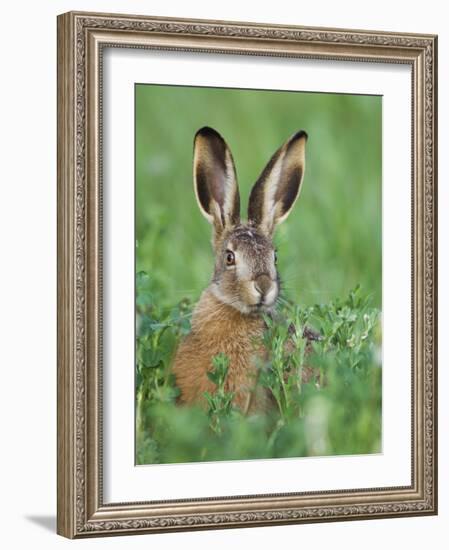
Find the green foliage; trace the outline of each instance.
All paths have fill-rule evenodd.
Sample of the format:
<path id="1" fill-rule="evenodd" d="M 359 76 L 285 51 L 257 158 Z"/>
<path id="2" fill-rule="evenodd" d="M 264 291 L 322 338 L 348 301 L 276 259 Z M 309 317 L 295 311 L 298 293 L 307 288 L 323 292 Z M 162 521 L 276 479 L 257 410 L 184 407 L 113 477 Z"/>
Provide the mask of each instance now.
<path id="1" fill-rule="evenodd" d="M 288 308 L 284 305 L 284 314 L 291 314 L 283 319 L 266 316 L 265 320 L 267 327 L 263 340 L 264 346 L 270 353 L 267 364 L 261 366 L 259 381 L 265 387 L 269 389 L 275 400 L 279 411 L 282 425 L 290 419 L 300 415 L 300 406 L 299 397 L 302 385 L 302 373 L 305 361 L 306 341 L 302 336 L 305 323 L 304 312 L 297 308 Z M 292 332 L 290 326 L 295 328 Z"/>
<path id="2" fill-rule="evenodd" d="M 182 301 L 174 307 L 166 311 L 160 309 L 155 298 L 155 289 L 149 276 L 144 272 L 138 272 L 136 278 L 136 374 L 135 378 L 136 386 L 136 426 L 137 456 L 144 454 L 150 462 L 157 459 L 156 443 L 146 434 L 146 427 L 149 421 L 149 403 L 172 403 L 180 391 L 174 385 L 174 380 L 169 368 L 173 352 L 179 338 L 186 335 L 190 329 L 190 304 L 187 299 Z"/>
<path id="3" fill-rule="evenodd" d="M 212 358 L 212 368 L 207 374 L 208 378 L 214 383 L 216 387 L 214 393 L 204 392 L 204 396 L 208 404 L 208 413 L 210 420 L 210 425 L 213 431 L 218 434 L 222 432 L 221 421 L 224 417 L 229 416 L 232 410 L 232 401 L 234 397 L 234 392 L 228 392 L 225 388 L 225 383 L 229 368 L 229 359 L 225 354 L 221 353 Z"/>
<path id="4" fill-rule="evenodd" d="M 215 391 L 205 394 L 207 406 L 205 410 L 195 407 L 176 406 L 177 389 L 170 368 L 173 352 L 179 340 L 188 332 L 191 305 L 185 300 L 165 311 L 158 308 L 154 286 L 148 275 L 139 272 L 137 280 L 136 420 L 137 464 L 305 456 L 371 453 L 380 451 L 381 431 L 381 378 L 380 351 L 381 339 L 379 311 L 371 306 L 359 287 L 351 291 L 346 299 L 302 308 L 284 301 L 275 319 L 268 317 L 263 342 L 268 352 L 268 360 L 260 365 L 258 382 L 271 393 L 274 403 L 272 410 L 266 414 L 246 415 L 232 406 L 233 393 L 226 391 L 226 378 L 230 367 L 228 358 L 222 353 L 213 358 L 208 376 L 216 387 Z M 321 338 L 309 344 L 302 334 L 313 326 Z M 303 377 L 304 371 L 314 373 L 308 380 Z"/>

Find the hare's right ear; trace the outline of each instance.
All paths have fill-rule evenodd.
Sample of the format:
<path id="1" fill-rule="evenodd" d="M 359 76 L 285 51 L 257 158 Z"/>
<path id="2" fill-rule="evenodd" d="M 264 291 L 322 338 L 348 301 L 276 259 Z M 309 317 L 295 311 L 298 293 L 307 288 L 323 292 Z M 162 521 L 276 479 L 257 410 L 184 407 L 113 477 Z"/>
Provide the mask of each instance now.
<path id="1" fill-rule="evenodd" d="M 287 218 L 293 207 L 295 202 L 299 195 L 303 179 L 305 167 L 305 147 L 308 135 L 302 130 L 293 135 L 286 143 L 275 152 L 251 191 L 248 208 L 248 220 L 256 226 L 264 233 L 271 237 L 276 226 Z"/>
<path id="2" fill-rule="evenodd" d="M 196 133 L 194 141 L 194 151 L 193 172 L 195 193 L 200 208 L 203 214 L 214 227 L 214 239 L 216 243 L 225 229 L 231 228 L 240 222 L 240 199 L 234 163 L 231 153 L 226 143 L 219 133 L 208 127 L 203 127 Z"/>

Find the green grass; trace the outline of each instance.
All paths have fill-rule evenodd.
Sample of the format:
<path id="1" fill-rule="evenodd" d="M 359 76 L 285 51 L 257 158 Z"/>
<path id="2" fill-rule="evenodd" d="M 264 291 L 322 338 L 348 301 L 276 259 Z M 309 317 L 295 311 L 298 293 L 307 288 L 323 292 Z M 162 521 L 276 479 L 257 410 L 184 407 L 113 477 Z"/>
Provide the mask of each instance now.
<path id="1" fill-rule="evenodd" d="M 216 386 L 216 392 L 206 394 L 207 410 L 194 407 L 177 407 L 175 403 L 178 392 L 170 368 L 175 342 L 188 331 L 191 305 L 184 301 L 165 314 L 158 309 L 150 278 L 145 273 L 138 273 L 137 393 L 137 463 L 141 464 L 348 454 L 367 454 L 381 451 L 381 401 L 380 334 L 379 311 L 371 307 L 359 289 L 350 292 L 345 300 L 303 308 L 287 303 L 282 307 L 282 322 L 268 321 L 263 343 L 269 352 L 268 360 L 258 365 L 260 372 L 259 381 L 272 395 L 275 403 L 271 411 L 265 414 L 246 416 L 232 406 L 232 395 L 224 390 L 228 366 L 227 356 L 219 355 L 212 360 L 209 377 Z M 320 332 L 322 339 L 313 343 L 313 353 L 305 353 L 306 340 L 300 336 L 292 337 L 287 330 L 292 322 L 301 336 L 304 326 L 312 326 Z M 317 374 L 316 381 L 302 383 L 302 369 L 313 366 Z M 294 346 L 285 346 L 289 340 Z"/>
<path id="2" fill-rule="evenodd" d="M 382 105 L 380 97 L 329 94 L 136 85 L 136 263 L 137 281 L 136 450 L 138 463 L 181 462 L 251 458 L 370 453 L 380 450 L 381 428 L 381 370 L 379 362 L 381 339 L 379 317 L 382 302 L 381 255 L 381 137 Z M 224 136 L 234 155 L 242 200 L 242 218 L 245 214 L 250 189 L 273 152 L 299 128 L 308 131 L 306 171 L 301 195 L 290 216 L 277 230 L 278 265 L 289 304 L 283 307 L 285 322 L 308 323 L 322 333 L 323 340 L 314 344 L 313 359 L 325 382 L 319 388 L 312 384 L 298 384 L 298 370 L 303 366 L 301 340 L 293 357 L 283 357 L 279 345 L 285 337 L 287 323 L 269 327 L 265 337 L 272 359 L 261 367 L 261 380 L 273 394 L 277 403 L 271 415 L 244 417 L 232 408 L 228 395 L 220 391 L 220 381 L 226 374 L 226 357 L 217 357 L 210 374 L 217 377 L 217 393 L 209 397 L 209 411 L 174 406 L 177 391 L 169 368 L 177 342 L 189 331 L 191 309 L 212 276 L 211 227 L 199 212 L 192 186 L 192 149 L 194 133 L 204 125 L 212 126 Z M 283 388 L 280 377 L 286 368 L 291 387 Z"/>

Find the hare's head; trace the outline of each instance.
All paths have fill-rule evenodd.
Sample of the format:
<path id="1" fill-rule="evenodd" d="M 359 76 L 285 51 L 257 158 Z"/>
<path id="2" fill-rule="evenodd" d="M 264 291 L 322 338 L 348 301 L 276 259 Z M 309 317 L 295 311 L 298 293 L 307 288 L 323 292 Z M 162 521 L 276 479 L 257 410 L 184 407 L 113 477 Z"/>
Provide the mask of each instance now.
<path id="1" fill-rule="evenodd" d="M 196 132 L 194 147 L 194 187 L 199 206 L 203 214 L 213 226 L 213 245 L 216 257 L 214 274 L 210 289 L 221 302 L 232 306 L 244 314 L 251 314 L 269 311 L 274 305 L 278 297 L 280 280 L 276 265 L 276 253 L 272 239 L 275 226 L 287 218 L 299 194 L 305 167 L 305 146 L 308 135 L 303 131 L 297 132 L 280 148 L 275 152 L 252 189 L 249 200 L 247 223 L 240 221 L 240 199 L 234 163 L 231 153 L 224 139 L 213 129 L 205 127 Z"/>

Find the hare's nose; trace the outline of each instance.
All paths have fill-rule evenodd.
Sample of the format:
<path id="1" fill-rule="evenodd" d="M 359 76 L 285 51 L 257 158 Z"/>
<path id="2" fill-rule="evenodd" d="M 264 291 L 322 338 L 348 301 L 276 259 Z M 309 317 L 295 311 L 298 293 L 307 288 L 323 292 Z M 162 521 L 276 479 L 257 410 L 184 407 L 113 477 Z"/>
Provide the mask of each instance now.
<path id="1" fill-rule="evenodd" d="M 262 275 L 257 276 L 254 283 L 256 289 L 261 295 L 263 297 L 268 293 L 271 288 L 272 284 L 271 278 L 267 275 L 266 274 L 262 274 Z"/>

